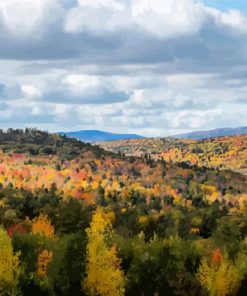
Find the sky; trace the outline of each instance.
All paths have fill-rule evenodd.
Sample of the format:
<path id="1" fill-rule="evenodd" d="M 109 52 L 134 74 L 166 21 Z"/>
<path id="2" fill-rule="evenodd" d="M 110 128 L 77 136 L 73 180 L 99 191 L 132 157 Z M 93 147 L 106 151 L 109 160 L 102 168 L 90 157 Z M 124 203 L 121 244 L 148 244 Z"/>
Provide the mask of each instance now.
<path id="1" fill-rule="evenodd" d="M 239 10 L 243 13 L 247 13 L 247 5 L 246 0 L 204 0 L 203 2 L 204 4 L 221 10 L 222 11 L 226 11 L 231 9 L 235 10 Z"/>
<path id="2" fill-rule="evenodd" d="M 35 127 L 53 132 L 60 131 L 73 131 L 83 129 L 98 129 L 112 132 L 135 133 L 147 136 L 164 136 L 198 130 L 204 130 L 223 127 L 247 126 L 247 5 L 246 0 L 114 0 L 0 0 L 0 128 L 17 127 Z"/>

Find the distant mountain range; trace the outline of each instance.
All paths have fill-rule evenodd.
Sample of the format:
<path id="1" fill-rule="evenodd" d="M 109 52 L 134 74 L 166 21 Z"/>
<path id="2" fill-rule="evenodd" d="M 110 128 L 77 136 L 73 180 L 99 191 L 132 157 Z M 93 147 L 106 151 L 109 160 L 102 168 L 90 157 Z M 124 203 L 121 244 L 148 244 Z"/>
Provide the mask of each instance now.
<path id="1" fill-rule="evenodd" d="M 246 127 L 232 128 L 220 128 L 212 130 L 204 131 L 200 131 L 182 134 L 172 136 L 175 138 L 193 139 L 198 140 L 212 138 L 226 136 L 238 135 L 247 134 L 247 125 Z"/>
<path id="2" fill-rule="evenodd" d="M 62 135 L 66 135 L 67 137 L 74 138 L 78 139 L 85 142 L 90 142 L 111 141 L 119 140 L 134 139 L 142 139 L 146 137 L 135 134 L 123 134 L 111 133 L 103 131 L 97 130 L 80 130 L 82 131 L 66 132 L 59 132 L 58 134 Z M 187 139 L 193 139 L 198 140 L 226 136 L 236 135 L 247 134 L 247 125 L 246 127 L 232 128 L 220 128 L 212 130 L 204 131 L 199 131 L 182 134 L 175 135 L 171 136 L 174 138 Z"/>
<path id="3" fill-rule="evenodd" d="M 129 139 L 141 139 L 145 137 L 139 135 L 133 134 L 120 134 L 112 133 L 96 130 L 80 130 L 82 131 L 68 132 L 59 132 L 58 134 L 62 135 L 66 135 L 67 137 L 74 138 L 78 139 L 85 142 L 89 142 L 108 141 L 120 140 Z"/>

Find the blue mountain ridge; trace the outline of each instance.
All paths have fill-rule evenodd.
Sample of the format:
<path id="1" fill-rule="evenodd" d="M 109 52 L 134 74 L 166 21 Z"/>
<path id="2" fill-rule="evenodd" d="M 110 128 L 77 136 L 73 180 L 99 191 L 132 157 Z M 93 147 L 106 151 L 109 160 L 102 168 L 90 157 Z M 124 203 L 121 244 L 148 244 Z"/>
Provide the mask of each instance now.
<path id="1" fill-rule="evenodd" d="M 133 134 L 123 134 L 111 133 L 103 131 L 97 130 L 79 130 L 81 131 L 67 132 L 60 132 L 57 134 L 62 135 L 66 135 L 67 137 L 74 138 L 78 139 L 85 142 L 89 142 L 108 141 L 120 140 L 129 139 L 141 139 L 145 137 L 139 135 Z"/>
<path id="2" fill-rule="evenodd" d="M 199 140 L 211 138 L 227 136 L 239 135 L 243 135 L 247 134 L 247 126 L 243 127 L 233 128 L 219 128 L 211 130 L 205 131 L 199 131 L 182 134 L 180 134 L 172 136 L 174 138 L 192 139 Z"/>
<path id="3" fill-rule="evenodd" d="M 59 132 L 58 135 L 65 135 L 71 138 L 75 138 L 85 142 L 90 142 L 111 141 L 119 140 L 134 139 L 142 139 L 146 137 L 140 135 L 134 134 L 123 134 L 113 133 L 97 130 L 79 130 L 81 131 L 63 132 Z M 175 138 L 179 138 L 200 140 L 205 139 L 225 136 L 240 135 L 247 134 L 247 125 L 246 127 L 230 128 L 219 128 L 211 130 L 202 131 L 198 131 L 187 133 L 169 136 Z"/>

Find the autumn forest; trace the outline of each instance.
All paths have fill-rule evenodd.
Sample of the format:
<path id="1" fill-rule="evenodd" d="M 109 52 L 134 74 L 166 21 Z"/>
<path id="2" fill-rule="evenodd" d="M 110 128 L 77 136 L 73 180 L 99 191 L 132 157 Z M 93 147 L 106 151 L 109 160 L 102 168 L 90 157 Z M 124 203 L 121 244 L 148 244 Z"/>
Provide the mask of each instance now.
<path id="1" fill-rule="evenodd" d="M 10 129 L 0 132 L 0 295 L 62 295 L 142 296 L 185 295 L 204 296 L 247 295 L 247 136 L 235 136 L 201 140 L 189 140 L 162 138 L 117 141 L 92 144 L 34 129 Z"/>

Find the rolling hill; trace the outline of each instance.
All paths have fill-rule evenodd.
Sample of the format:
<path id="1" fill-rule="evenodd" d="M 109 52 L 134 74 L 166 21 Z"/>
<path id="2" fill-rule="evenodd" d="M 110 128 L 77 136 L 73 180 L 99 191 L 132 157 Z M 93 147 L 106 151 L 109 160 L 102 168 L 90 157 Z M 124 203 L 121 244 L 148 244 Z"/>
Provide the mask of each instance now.
<path id="1" fill-rule="evenodd" d="M 133 140 L 125 140 L 110 142 L 104 142 L 98 143 L 102 148 L 115 153 L 121 153 L 127 156 L 144 156 L 148 154 L 154 159 L 159 159 L 161 158 L 168 162 L 177 163 L 187 163 L 191 165 L 196 165 L 202 167 L 207 167 L 221 169 L 227 169 L 242 173 L 243 174 L 247 174 L 247 135 L 242 135 L 238 136 L 234 136 L 213 138 L 202 140 L 181 139 L 165 138 L 156 138 Z"/>
<path id="2" fill-rule="evenodd" d="M 0 286 L 11 293 L 0 293 L 4 295 L 35 295 L 64 295 L 96 295 L 87 292 L 84 283 L 95 275 L 95 269 L 98 275 L 97 284 L 109 283 L 109 275 L 116 282 L 122 281 L 126 292 L 96 294 L 101 296 L 116 295 L 207 295 L 198 279 L 199 275 L 207 276 L 211 281 L 211 274 L 219 271 L 220 276 L 228 277 L 223 283 L 231 281 L 230 277 L 238 279 L 237 286 L 241 293 L 232 295 L 246 295 L 245 290 L 247 263 L 246 237 L 247 233 L 247 176 L 221 167 L 221 163 L 227 164 L 226 159 L 232 159 L 236 165 L 246 159 L 247 136 L 218 138 L 200 141 L 172 139 L 144 139 L 106 142 L 112 145 L 117 143 L 129 147 L 131 154 L 142 153 L 142 157 L 126 156 L 121 153 L 115 154 L 104 150 L 95 144 L 85 143 L 75 139 L 33 129 L 19 130 L 0 131 L 0 266 L 4 272 L 0 273 Z M 208 168 L 203 165 L 201 155 L 208 155 L 216 168 Z M 5 275 L 5 270 L 12 276 L 10 284 L 2 286 L 1 278 Z M 207 270 L 204 272 L 205 261 Z M 216 162 L 222 157 L 222 162 Z"/>

